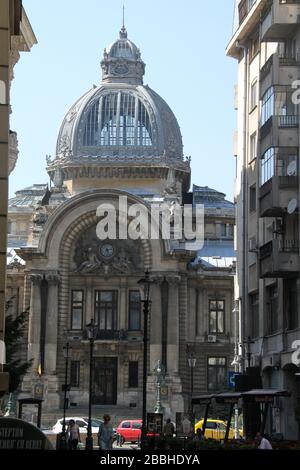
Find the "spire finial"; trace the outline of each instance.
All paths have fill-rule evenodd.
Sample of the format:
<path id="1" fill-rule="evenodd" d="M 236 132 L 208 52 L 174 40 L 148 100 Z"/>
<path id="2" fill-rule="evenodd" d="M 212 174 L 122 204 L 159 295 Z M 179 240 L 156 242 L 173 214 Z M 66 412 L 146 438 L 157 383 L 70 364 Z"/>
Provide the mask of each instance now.
<path id="1" fill-rule="evenodd" d="M 123 12 L 122 23 L 122 27 L 120 31 L 120 38 L 127 38 L 127 32 L 125 26 L 125 7 L 123 4 Z"/>

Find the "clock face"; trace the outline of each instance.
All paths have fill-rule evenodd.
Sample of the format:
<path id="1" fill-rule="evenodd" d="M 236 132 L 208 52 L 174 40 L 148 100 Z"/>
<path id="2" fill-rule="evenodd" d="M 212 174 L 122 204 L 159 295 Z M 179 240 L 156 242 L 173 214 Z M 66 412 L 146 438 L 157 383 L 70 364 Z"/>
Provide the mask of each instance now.
<path id="1" fill-rule="evenodd" d="M 113 256 L 114 252 L 113 246 L 109 244 L 103 244 L 100 249 L 100 254 L 106 258 L 110 258 L 109 257 Z"/>
<path id="2" fill-rule="evenodd" d="M 125 75 L 129 72 L 129 68 L 128 67 L 126 64 L 114 64 L 116 65 L 112 66 L 112 73 L 115 75 Z"/>

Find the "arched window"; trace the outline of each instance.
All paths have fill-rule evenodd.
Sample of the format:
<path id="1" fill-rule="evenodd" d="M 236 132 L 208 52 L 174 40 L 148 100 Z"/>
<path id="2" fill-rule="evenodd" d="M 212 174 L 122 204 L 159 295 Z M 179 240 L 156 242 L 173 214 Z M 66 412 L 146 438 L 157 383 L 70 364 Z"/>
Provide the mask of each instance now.
<path id="1" fill-rule="evenodd" d="M 117 92 L 108 94 L 103 96 L 92 105 L 89 111 L 86 122 L 83 141 L 84 146 L 152 146 L 152 137 L 151 126 L 148 111 L 140 99 L 129 93 Z"/>

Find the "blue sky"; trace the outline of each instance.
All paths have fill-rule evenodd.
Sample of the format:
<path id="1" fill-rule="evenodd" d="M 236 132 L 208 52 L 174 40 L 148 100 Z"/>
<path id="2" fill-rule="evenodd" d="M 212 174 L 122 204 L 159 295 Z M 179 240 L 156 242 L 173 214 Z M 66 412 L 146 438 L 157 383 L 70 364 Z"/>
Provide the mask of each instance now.
<path id="1" fill-rule="evenodd" d="M 12 84 L 11 98 L 12 104 L 11 129 L 17 131 L 20 151 L 17 166 L 10 178 L 10 197 L 17 190 L 35 183 L 49 182 L 45 167 L 47 154 L 54 156 L 57 136 L 62 119 L 71 105 L 94 84 L 99 84 L 101 76 L 100 65 L 104 47 L 117 38 L 122 22 L 122 7 L 125 3 L 125 23 L 129 38 L 140 48 L 146 67 L 144 82 L 161 95 L 168 103 L 177 117 L 183 137 L 184 155 L 192 156 L 192 183 L 212 187 L 226 193 L 228 198 L 232 199 L 235 167 L 233 152 L 233 134 L 236 124 L 236 115 L 233 109 L 233 88 L 236 81 L 236 62 L 225 56 L 225 49 L 231 35 L 233 16 L 233 0 L 219 0 L 215 3 L 204 0 L 153 0 L 148 2 L 140 0 L 42 0 L 22 0 L 38 41 L 30 53 L 24 53 L 15 68 L 15 78 Z"/>

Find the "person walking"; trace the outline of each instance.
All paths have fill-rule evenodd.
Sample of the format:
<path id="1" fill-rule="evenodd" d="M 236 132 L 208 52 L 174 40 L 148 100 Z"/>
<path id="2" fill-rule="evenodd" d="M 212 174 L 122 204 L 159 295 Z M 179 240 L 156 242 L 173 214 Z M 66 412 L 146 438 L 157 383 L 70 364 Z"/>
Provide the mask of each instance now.
<path id="1" fill-rule="evenodd" d="M 68 446 L 70 450 L 77 450 L 78 444 L 80 442 L 81 442 L 79 427 L 72 418 L 69 422 L 67 430 L 68 442 Z"/>
<path id="2" fill-rule="evenodd" d="M 205 438 L 202 428 L 198 428 L 196 432 L 195 439 L 198 442 L 202 442 L 206 439 Z"/>
<path id="3" fill-rule="evenodd" d="M 175 431 L 174 424 L 173 424 L 169 418 L 168 418 L 164 426 L 163 431 L 164 436 L 169 438 L 174 436 Z"/>
<path id="4" fill-rule="evenodd" d="M 255 441 L 258 445 L 258 449 L 263 450 L 273 450 L 272 446 L 268 439 L 259 432 L 256 434 Z"/>
<path id="5" fill-rule="evenodd" d="M 104 422 L 99 425 L 98 437 L 98 441 L 99 449 L 105 450 L 109 450 L 112 449 L 113 437 L 113 429 L 110 423 L 111 417 L 107 414 L 106 413 L 103 417 Z"/>

